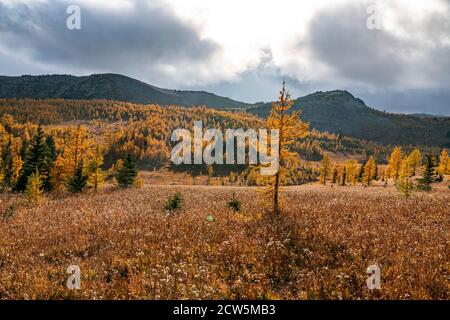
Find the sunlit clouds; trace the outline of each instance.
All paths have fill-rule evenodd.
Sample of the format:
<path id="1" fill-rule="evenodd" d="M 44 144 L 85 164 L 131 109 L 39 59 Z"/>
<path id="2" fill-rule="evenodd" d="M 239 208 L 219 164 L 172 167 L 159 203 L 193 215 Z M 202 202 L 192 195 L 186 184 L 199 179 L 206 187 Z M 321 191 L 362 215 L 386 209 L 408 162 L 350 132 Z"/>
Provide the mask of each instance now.
<path id="1" fill-rule="evenodd" d="M 395 111 L 442 113 L 449 113 L 450 69 L 450 3 L 444 0 L 414 1 L 401 0 L 389 1 L 324 0 L 310 1 L 265 1 L 151 0 L 147 1 L 127 0 L 82 0 L 77 2 L 82 9 L 82 29 L 72 32 L 65 28 L 66 8 L 71 2 L 63 0 L 0 0 L 0 73 L 9 75 L 55 73 L 84 74 L 106 72 L 121 73 L 163 87 L 208 90 L 251 102 L 275 98 L 280 81 L 284 76 L 295 97 L 319 90 L 345 89 L 361 97 L 373 106 Z M 381 10 L 382 28 L 375 30 L 367 28 L 368 7 L 375 4 Z M 416 101 L 433 101 L 425 107 Z"/>

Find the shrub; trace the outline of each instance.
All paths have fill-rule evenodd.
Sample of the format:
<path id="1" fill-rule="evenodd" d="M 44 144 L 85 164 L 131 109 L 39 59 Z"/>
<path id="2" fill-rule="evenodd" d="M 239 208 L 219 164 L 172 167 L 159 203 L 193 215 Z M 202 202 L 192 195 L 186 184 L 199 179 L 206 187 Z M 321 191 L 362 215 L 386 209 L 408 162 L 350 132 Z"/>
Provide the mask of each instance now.
<path id="1" fill-rule="evenodd" d="M 164 208 L 167 211 L 172 212 L 179 209 L 183 206 L 183 200 L 182 195 L 178 192 L 172 196 L 169 197 L 166 202 Z"/>
<path id="2" fill-rule="evenodd" d="M 233 197 L 231 201 L 228 202 L 228 207 L 230 208 L 235 212 L 240 212 L 241 208 L 241 202 L 235 198 L 235 194 L 233 192 Z"/>

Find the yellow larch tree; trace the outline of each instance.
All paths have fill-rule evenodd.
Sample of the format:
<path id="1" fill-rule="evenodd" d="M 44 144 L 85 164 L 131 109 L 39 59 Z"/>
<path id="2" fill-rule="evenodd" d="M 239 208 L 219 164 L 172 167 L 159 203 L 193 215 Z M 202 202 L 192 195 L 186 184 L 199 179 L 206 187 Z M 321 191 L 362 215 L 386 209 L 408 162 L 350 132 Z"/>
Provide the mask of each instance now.
<path id="1" fill-rule="evenodd" d="M 411 171 L 411 175 L 415 177 L 416 173 L 417 168 L 421 166 L 422 161 L 422 157 L 419 149 L 416 148 L 409 154 L 407 159 L 408 163 L 412 170 Z"/>
<path id="2" fill-rule="evenodd" d="M 321 162 L 320 169 L 320 181 L 324 186 L 326 183 L 326 181 L 330 173 L 331 167 L 331 163 L 330 159 L 328 155 L 324 155 L 324 156 Z"/>
<path id="3" fill-rule="evenodd" d="M 438 173 L 443 176 L 443 175 L 447 175 L 450 174 L 450 162 L 448 154 L 446 150 L 444 149 L 443 149 L 440 155 L 439 162 Z"/>
<path id="4" fill-rule="evenodd" d="M 87 169 L 88 175 L 88 181 L 96 193 L 100 189 L 104 181 L 105 176 L 102 169 L 102 166 L 104 162 L 102 150 L 100 146 L 97 146 L 94 151 L 90 160 L 89 161 Z"/>
<path id="5" fill-rule="evenodd" d="M 388 166 L 389 170 L 388 171 L 390 176 L 388 177 L 392 177 L 396 182 L 399 176 L 400 170 L 404 155 L 401 147 L 395 147 L 392 152 L 389 158 L 388 162 Z"/>
<path id="6" fill-rule="evenodd" d="M 308 133 L 308 125 L 300 120 L 301 110 L 288 112 L 294 103 L 289 92 L 285 89 L 285 83 L 283 80 L 282 88 L 277 102 L 272 103 L 272 107 L 271 112 L 267 120 L 268 129 L 275 129 L 279 131 L 279 141 L 278 145 L 279 163 L 279 167 L 277 172 L 273 176 L 263 177 L 264 184 L 266 185 L 265 192 L 271 201 L 274 215 L 279 215 L 281 211 L 280 198 L 280 186 L 285 177 L 287 168 L 298 166 L 300 158 L 298 153 L 290 151 L 291 145 L 299 138 L 305 137 Z"/>
<path id="7" fill-rule="evenodd" d="M 21 168 L 22 168 L 24 162 L 23 161 L 20 155 L 15 155 L 12 160 L 12 168 L 11 183 L 14 184 L 15 184 L 19 176 Z"/>
<path id="8" fill-rule="evenodd" d="M 345 162 L 346 176 L 346 178 L 347 182 L 354 186 L 356 185 L 357 180 L 358 176 L 357 178 L 358 172 L 357 174 L 358 164 L 356 160 L 349 160 Z"/>
<path id="9" fill-rule="evenodd" d="M 415 188 L 415 187 L 412 181 L 411 176 L 413 175 L 414 165 L 409 162 L 414 161 L 408 157 L 408 158 L 403 161 L 400 168 L 399 175 L 399 176 L 395 184 L 398 191 L 402 193 L 407 198 L 411 196 Z"/>
<path id="10" fill-rule="evenodd" d="M 371 185 L 372 180 L 375 178 L 377 168 L 376 165 L 375 161 L 373 157 L 369 157 L 369 158 L 364 167 L 363 180 L 363 181 L 367 186 Z"/>
<path id="11" fill-rule="evenodd" d="M 25 193 L 29 202 L 35 205 L 39 205 L 42 202 L 43 198 L 43 183 L 41 177 L 38 170 L 37 170 L 33 173 L 32 173 L 28 179 L 26 187 Z"/>

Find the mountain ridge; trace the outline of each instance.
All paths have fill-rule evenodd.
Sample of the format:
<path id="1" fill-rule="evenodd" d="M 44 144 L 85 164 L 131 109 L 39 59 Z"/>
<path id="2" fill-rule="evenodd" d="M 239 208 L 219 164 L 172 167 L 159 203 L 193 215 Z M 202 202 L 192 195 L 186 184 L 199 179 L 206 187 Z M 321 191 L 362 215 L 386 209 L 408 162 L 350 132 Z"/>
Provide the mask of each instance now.
<path id="1" fill-rule="evenodd" d="M 59 75 L 43 75 L 39 76 L 25 75 L 16 77 L 8 76 L 0 76 L 0 98 L 19 98 L 52 99 L 62 98 L 67 99 L 84 99 L 88 100 L 101 99 L 113 100 L 143 104 L 175 105 L 188 106 L 202 105 L 227 109 L 240 108 L 251 106 L 249 104 L 203 91 L 175 90 L 160 88 L 132 78 L 118 74 L 109 73 L 105 74 L 96 74 L 85 76 Z"/>
<path id="2" fill-rule="evenodd" d="M 104 99 L 143 104 L 175 105 L 184 106 L 203 106 L 227 110 L 236 110 L 245 111 L 264 118 L 268 117 L 272 102 L 251 104 L 234 100 L 204 91 L 175 90 L 160 88 L 123 75 L 109 73 L 77 77 L 70 75 L 55 75 L 33 76 L 27 75 L 16 77 L 0 76 L 0 98 L 62 99 L 87 100 Z M 302 110 L 302 119 L 310 123 L 311 127 L 319 130 L 372 141 L 384 144 L 427 145 L 438 147 L 450 147 L 450 117 L 398 114 L 400 113 L 390 113 L 369 107 L 363 101 L 344 90 L 334 90 L 332 91 L 318 91 L 295 100 L 293 110 Z"/>
<path id="3" fill-rule="evenodd" d="M 444 147 L 450 147 L 450 117 L 428 116 L 428 117 L 396 113 L 390 113 L 369 107 L 360 99 L 355 97 L 346 90 L 336 90 L 327 92 L 319 91 L 296 99 L 291 110 L 302 110 L 301 119 L 310 123 L 311 127 L 320 130 L 373 141 L 385 144 L 397 144 L 426 145 Z M 245 110 L 248 112 L 264 118 L 269 115 L 272 103 L 267 103 Z"/>

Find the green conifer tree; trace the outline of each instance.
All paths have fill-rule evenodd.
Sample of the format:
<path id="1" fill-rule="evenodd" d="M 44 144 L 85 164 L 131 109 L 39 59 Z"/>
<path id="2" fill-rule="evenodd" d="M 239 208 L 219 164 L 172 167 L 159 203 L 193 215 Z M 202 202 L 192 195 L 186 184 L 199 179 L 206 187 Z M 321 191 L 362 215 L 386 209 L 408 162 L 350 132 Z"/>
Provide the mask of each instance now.
<path id="1" fill-rule="evenodd" d="M 420 190 L 429 191 L 432 189 L 431 184 L 437 181 L 438 179 L 436 172 L 436 160 L 434 156 L 430 151 L 427 155 L 425 159 L 424 166 L 423 177 L 419 179 L 418 180 L 419 184 L 418 187 Z"/>
<path id="2" fill-rule="evenodd" d="M 67 183 L 67 188 L 69 192 L 74 193 L 79 193 L 85 191 L 87 187 L 88 175 L 85 174 L 83 168 L 83 161 L 79 161 L 75 171 L 72 177 L 70 177 Z"/>
<path id="3" fill-rule="evenodd" d="M 12 147 L 12 140 L 11 135 L 2 153 L 2 160 L 3 158 L 2 165 L 2 175 L 3 177 L 1 185 L 2 189 L 6 190 L 10 187 L 11 187 L 13 171 L 13 165 L 12 156 L 13 152 Z"/>
<path id="4" fill-rule="evenodd" d="M 37 169 L 43 182 L 43 186 L 45 190 L 51 189 L 49 174 L 52 163 L 51 159 L 50 159 L 48 147 L 44 140 L 44 134 L 41 126 L 38 126 L 36 133 L 35 133 L 28 149 L 26 153 L 26 157 L 17 182 L 14 187 L 14 190 L 22 192 L 25 191 L 28 179 Z"/>
<path id="5" fill-rule="evenodd" d="M 124 160 L 122 165 L 119 169 L 116 175 L 116 177 L 118 184 L 122 187 L 129 187 L 135 185 L 138 172 L 136 166 L 136 162 L 132 155 L 128 154 Z"/>

